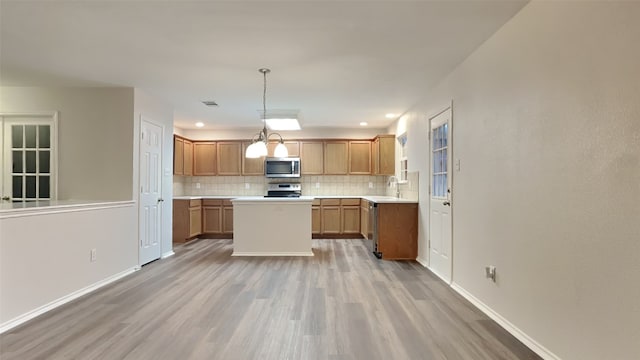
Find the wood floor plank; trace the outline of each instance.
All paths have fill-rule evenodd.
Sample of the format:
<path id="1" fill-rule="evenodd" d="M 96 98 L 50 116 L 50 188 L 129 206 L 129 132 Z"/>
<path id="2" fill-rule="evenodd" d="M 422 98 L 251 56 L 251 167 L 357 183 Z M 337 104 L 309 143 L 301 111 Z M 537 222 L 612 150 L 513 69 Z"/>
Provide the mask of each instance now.
<path id="1" fill-rule="evenodd" d="M 382 261 L 373 256 L 362 241 L 355 239 L 313 240 L 314 257 L 278 257 L 266 258 L 232 257 L 232 240 L 213 240 L 201 239 L 175 247 L 176 256 L 147 264 L 142 270 L 47 313 L 0 336 L 0 356 L 3 360 L 26 359 L 362 359 L 474 359 L 539 359 L 539 357 L 423 267 L 415 262 Z"/>

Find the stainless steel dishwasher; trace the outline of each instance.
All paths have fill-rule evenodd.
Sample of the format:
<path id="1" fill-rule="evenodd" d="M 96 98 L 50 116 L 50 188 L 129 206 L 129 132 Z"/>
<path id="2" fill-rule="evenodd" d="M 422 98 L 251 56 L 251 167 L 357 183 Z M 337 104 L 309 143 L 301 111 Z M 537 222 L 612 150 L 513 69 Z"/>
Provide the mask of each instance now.
<path id="1" fill-rule="evenodd" d="M 382 254 L 378 250 L 378 204 L 369 200 L 369 221 L 367 235 L 368 243 L 372 252 L 377 258 L 381 258 Z"/>

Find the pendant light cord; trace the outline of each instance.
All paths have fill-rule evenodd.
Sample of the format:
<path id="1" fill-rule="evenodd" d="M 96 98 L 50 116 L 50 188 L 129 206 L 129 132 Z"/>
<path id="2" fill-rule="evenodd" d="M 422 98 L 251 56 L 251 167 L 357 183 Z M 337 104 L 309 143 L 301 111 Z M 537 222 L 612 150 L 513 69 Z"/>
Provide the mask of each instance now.
<path id="1" fill-rule="evenodd" d="M 263 126 L 263 131 L 265 138 L 265 144 L 268 140 L 267 138 L 266 119 L 266 98 L 267 84 L 266 75 L 269 70 L 267 69 L 262 69 L 261 71 L 263 74 Z"/>

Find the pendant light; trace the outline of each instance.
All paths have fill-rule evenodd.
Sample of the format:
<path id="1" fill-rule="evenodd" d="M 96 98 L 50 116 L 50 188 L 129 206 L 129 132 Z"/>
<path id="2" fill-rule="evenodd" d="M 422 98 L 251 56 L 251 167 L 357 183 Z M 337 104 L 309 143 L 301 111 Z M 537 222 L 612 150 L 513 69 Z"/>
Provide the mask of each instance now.
<path id="1" fill-rule="evenodd" d="M 262 68 L 257 71 L 263 74 L 263 109 L 262 113 L 263 129 L 252 137 L 252 144 L 247 147 L 245 156 L 248 158 L 257 158 L 269 155 L 268 154 L 267 144 L 271 136 L 275 135 L 279 137 L 279 142 L 274 151 L 274 157 L 288 157 L 288 151 L 280 134 L 276 133 L 268 134 L 266 124 L 266 87 L 267 89 L 266 80 L 266 76 L 271 70 L 267 68 Z"/>

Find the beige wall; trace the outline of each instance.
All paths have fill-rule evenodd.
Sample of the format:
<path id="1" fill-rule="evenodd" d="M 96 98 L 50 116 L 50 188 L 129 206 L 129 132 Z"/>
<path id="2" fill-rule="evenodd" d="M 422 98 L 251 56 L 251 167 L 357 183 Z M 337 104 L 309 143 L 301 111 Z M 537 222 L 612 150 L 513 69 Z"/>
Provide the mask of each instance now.
<path id="1" fill-rule="evenodd" d="M 47 88 L 25 87 L 2 87 L 0 99 L 0 112 L 59 111 L 58 122 L 58 199 L 108 200 L 128 200 L 132 198 L 132 180 L 133 127 L 132 118 L 134 97 L 132 88 Z"/>
<path id="2" fill-rule="evenodd" d="M 136 205 L 130 201 L 125 202 L 52 209 L 45 207 L 34 213 L 0 213 L 0 332 L 7 329 L 84 292 L 91 288 L 133 271 L 138 263 L 136 233 Z M 96 262 L 90 262 L 90 249 L 96 249 Z"/>
<path id="3" fill-rule="evenodd" d="M 640 354 L 640 203 L 640 27 L 640 2 L 543 2 L 533 1 L 448 76 L 422 103 L 408 113 L 410 169 L 420 171 L 424 180 L 420 185 L 421 217 L 420 254 L 425 257 L 427 250 L 426 227 L 428 212 L 427 118 L 453 100 L 453 135 L 454 157 L 461 160 L 461 170 L 454 173 L 453 204 L 454 263 L 453 281 L 543 347 L 563 359 L 633 359 Z M 497 265 L 498 282 L 493 283 L 484 279 L 484 265 Z"/>

